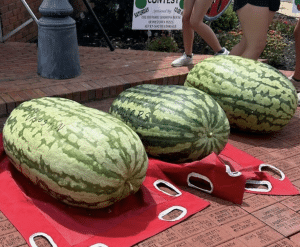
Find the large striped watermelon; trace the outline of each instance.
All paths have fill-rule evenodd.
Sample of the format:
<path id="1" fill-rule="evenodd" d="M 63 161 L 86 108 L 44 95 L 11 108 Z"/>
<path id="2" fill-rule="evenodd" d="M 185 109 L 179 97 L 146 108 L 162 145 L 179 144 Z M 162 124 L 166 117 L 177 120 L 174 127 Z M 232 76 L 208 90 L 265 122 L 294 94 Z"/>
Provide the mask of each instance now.
<path id="1" fill-rule="evenodd" d="M 208 95 L 196 89 L 173 85 L 165 86 L 143 84 L 126 90 L 119 95 L 113 102 L 110 109 L 110 113 L 123 121 L 138 133 L 146 148 L 146 152 L 150 155 L 163 160 L 179 163 L 201 159 L 213 152 L 218 153 L 222 150 L 227 142 L 230 129 L 228 120 L 224 112 L 216 101 Z"/>
<path id="2" fill-rule="evenodd" d="M 37 184 L 45 190 L 52 196 L 70 205 L 89 208 L 102 208 L 110 205 L 138 191 L 145 177 L 148 164 L 148 159 L 143 145 L 137 134 L 124 123 L 107 113 L 96 110 L 67 99 L 45 97 L 24 102 L 12 111 L 4 126 L 3 133 L 3 141 L 5 150 L 15 167 L 30 179 L 33 183 Z"/>
<path id="3" fill-rule="evenodd" d="M 280 130 L 288 123 L 295 113 L 297 106 L 297 94 L 295 88 L 285 75 L 278 70 L 267 64 L 257 61 L 236 56 L 215 56 L 204 60 L 196 65 L 189 73 L 184 84 L 185 86 L 194 87 L 207 93 L 213 97 L 221 106 L 224 110 L 232 127 L 247 131 L 265 133 L 276 131 Z"/>

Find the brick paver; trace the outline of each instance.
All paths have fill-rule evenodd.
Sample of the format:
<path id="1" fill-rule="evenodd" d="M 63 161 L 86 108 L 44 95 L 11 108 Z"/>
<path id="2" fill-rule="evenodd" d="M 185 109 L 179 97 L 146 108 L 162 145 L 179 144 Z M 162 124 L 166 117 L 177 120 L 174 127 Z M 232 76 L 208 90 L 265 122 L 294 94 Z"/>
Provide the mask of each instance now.
<path id="1" fill-rule="evenodd" d="M 85 102 L 94 100 L 98 100 L 115 96 L 126 88 L 142 83 L 165 84 L 178 84 L 183 82 L 189 70 L 187 67 L 179 68 L 172 68 L 170 64 L 178 54 L 171 54 L 156 52 L 145 51 L 125 50 L 117 49 L 112 52 L 106 48 L 84 47 L 79 47 L 80 63 L 82 72 L 81 75 L 75 78 L 63 80 L 57 80 L 42 78 L 37 75 L 37 48 L 36 44 L 22 43 L 13 43 L 8 43 L 0 44 L 0 116 L 9 114 L 13 108 L 22 102 L 33 98 L 45 96 L 57 96 L 66 97 L 81 102 Z M 195 55 L 195 63 L 207 57 L 206 56 Z"/>
<path id="2" fill-rule="evenodd" d="M 67 80 L 52 80 L 41 78 L 36 74 L 36 46 L 32 44 L 7 43 L 0 45 L 0 115 L 0 132 L 7 116 L 17 104 L 27 99 L 45 96 L 60 96 L 79 101 L 88 106 L 107 112 L 115 96 L 127 88 L 142 83 L 173 84 L 182 84 L 190 68 L 171 68 L 170 63 L 178 54 L 157 53 L 145 51 L 117 50 L 113 52 L 104 48 L 79 47 L 82 73 L 79 77 Z M 183 246 L 187 247 L 214 246 L 227 247 L 231 246 L 240 247 L 259 247 L 268 246 L 273 247 L 300 246 L 300 196 L 270 196 L 245 193 L 243 204 L 237 205 L 195 190 L 186 188 L 192 193 L 211 202 L 210 206 L 181 223 L 161 233 L 138 244 L 134 247 L 166 246 L 171 247 Z M 272 164 L 281 169 L 290 179 L 294 185 L 300 189 L 300 170 L 299 166 L 300 156 L 300 107 L 291 121 L 283 130 L 268 136 L 231 132 L 229 143 L 267 163 Z M 7 246 L 14 247 L 18 246 L 27 247 L 26 242 L 5 216 L 0 211 L 0 246 Z M 41 238 L 35 240 L 38 247 L 51 245 Z M 206 57 L 197 55 L 195 61 L 199 61 Z M 282 71 L 288 76 L 293 72 L 287 71 Z"/>

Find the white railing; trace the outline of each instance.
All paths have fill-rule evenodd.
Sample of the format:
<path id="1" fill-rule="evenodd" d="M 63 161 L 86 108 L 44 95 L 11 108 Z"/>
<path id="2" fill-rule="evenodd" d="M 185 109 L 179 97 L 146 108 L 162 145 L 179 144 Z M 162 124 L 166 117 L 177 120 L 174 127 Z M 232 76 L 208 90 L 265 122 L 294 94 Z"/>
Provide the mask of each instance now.
<path id="1" fill-rule="evenodd" d="M 31 16 L 33 18 L 31 18 L 22 24 L 18 27 L 7 34 L 8 35 L 2 36 L 2 30 L 1 19 L 0 22 L 0 42 L 3 42 L 16 33 L 32 22 L 35 21 L 38 25 L 38 20 L 32 11 L 30 7 L 25 0 L 20 0 L 23 4 Z"/>

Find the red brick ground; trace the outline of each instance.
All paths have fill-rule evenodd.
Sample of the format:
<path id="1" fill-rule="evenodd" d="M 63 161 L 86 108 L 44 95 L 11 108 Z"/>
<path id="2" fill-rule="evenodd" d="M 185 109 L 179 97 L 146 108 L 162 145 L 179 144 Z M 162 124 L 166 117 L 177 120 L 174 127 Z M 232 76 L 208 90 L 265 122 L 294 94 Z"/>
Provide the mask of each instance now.
<path id="1" fill-rule="evenodd" d="M 104 48 L 80 47 L 79 51 L 82 74 L 74 79 L 60 80 L 54 80 L 42 78 L 37 75 L 37 48 L 35 44 L 23 43 L 6 43 L 0 45 L 0 57 L 1 61 L 0 74 L 0 115 L 8 114 L 15 106 L 21 102 L 32 98 L 44 96 L 60 96 L 69 98 L 77 101 L 84 102 L 106 98 L 115 96 L 126 88 L 132 86 L 142 83 L 173 84 L 182 84 L 188 71 L 188 68 L 171 68 L 170 63 L 177 54 L 170 54 L 145 51 L 123 50 L 118 49 L 112 52 L 108 49 Z M 195 56 L 196 62 L 206 57 L 204 56 Z"/>
<path id="2" fill-rule="evenodd" d="M 108 49 L 80 47 L 80 57 L 82 73 L 79 77 L 67 80 L 52 80 L 40 78 L 36 73 L 37 67 L 36 45 L 16 43 L 0 44 L 0 114 L 5 117 L 0 118 L 0 128 L 11 110 L 22 101 L 41 96 L 63 96 L 83 103 L 88 106 L 105 111 L 109 109 L 111 103 L 115 96 L 128 87 L 143 83 L 172 84 L 182 84 L 190 68 L 170 68 L 170 62 L 180 54 L 159 53 L 143 51 L 119 50 L 112 52 Z M 279 247 L 292 246 L 300 246 L 300 196 L 274 196 L 258 195 L 246 193 L 242 205 L 236 205 L 203 193 L 195 192 L 199 196 L 211 202 L 211 206 L 198 213 L 187 220 L 135 246 L 140 247 L 183 246 L 187 247 L 214 246 L 222 247 L 237 246 L 261 247 L 266 246 Z M 300 131 L 300 108 L 291 121 L 283 130 L 268 137 L 238 133 L 231 133 L 229 143 L 250 154 L 281 169 L 290 179 L 294 185 L 300 189 Z M 24 241 L 15 228 L 9 230 L 9 234 L 6 234 L 5 226 L 10 222 L 3 216 L 0 221 L 0 246 L 7 246 L 14 247 L 18 246 L 27 247 Z M 8 235 L 18 236 L 19 242 L 8 244 Z M 39 246 L 50 246 L 44 241 L 40 239 L 36 241 Z M 206 57 L 198 55 L 195 60 L 195 63 Z M 288 76 L 293 72 L 287 71 L 282 71 Z"/>

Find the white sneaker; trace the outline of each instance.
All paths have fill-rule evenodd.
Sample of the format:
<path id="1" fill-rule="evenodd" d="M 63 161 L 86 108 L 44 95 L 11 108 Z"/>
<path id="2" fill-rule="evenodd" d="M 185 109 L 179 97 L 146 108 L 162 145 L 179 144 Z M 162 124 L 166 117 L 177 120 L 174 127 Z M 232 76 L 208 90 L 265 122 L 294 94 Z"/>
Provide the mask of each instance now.
<path id="1" fill-rule="evenodd" d="M 181 57 L 175 60 L 170 64 L 175 67 L 185 66 L 192 65 L 193 63 L 193 58 L 191 57 L 189 57 L 184 53 Z"/>
<path id="2" fill-rule="evenodd" d="M 214 53 L 216 54 L 214 55 L 229 55 L 230 52 L 224 47 L 223 47 L 221 52 Z"/>

